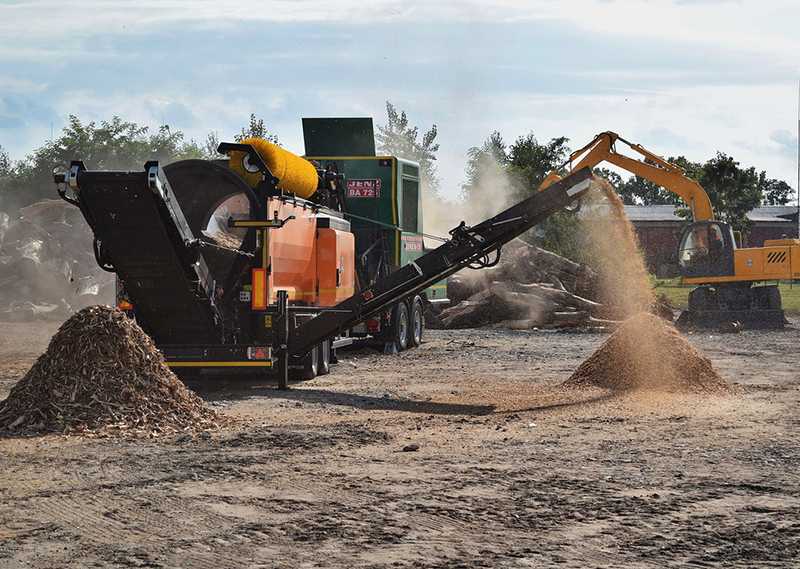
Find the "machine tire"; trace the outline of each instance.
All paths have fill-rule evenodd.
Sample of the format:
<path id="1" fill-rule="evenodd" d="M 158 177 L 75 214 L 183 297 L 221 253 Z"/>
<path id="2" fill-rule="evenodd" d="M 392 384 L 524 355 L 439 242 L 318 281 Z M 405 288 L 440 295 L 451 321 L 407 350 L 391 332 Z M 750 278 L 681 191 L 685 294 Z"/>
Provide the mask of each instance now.
<path id="1" fill-rule="evenodd" d="M 693 311 L 705 311 L 718 309 L 718 303 L 716 291 L 707 286 L 700 286 L 690 291 L 688 301 L 689 309 Z"/>
<path id="2" fill-rule="evenodd" d="M 782 310 L 782 301 L 780 291 L 777 286 L 765 286 L 765 297 L 767 309 L 772 310 Z"/>
<path id="3" fill-rule="evenodd" d="M 289 370 L 291 380 L 298 381 L 306 381 L 314 379 L 318 375 L 319 365 L 319 346 L 315 346 L 309 353 L 297 359 L 298 367 Z"/>
<path id="4" fill-rule="evenodd" d="M 392 331 L 391 338 L 395 343 L 398 352 L 408 348 L 409 320 L 409 310 L 407 302 L 399 302 L 394 308 L 392 312 Z"/>
<path id="5" fill-rule="evenodd" d="M 328 339 L 320 344 L 319 349 L 319 358 L 317 375 L 322 376 L 330 373 L 331 357 L 331 344 Z"/>
<path id="6" fill-rule="evenodd" d="M 411 306 L 409 318 L 408 337 L 407 343 L 409 347 L 418 347 L 422 342 L 424 331 L 424 308 L 422 300 L 419 296 L 415 296 L 411 302 L 410 306 Z"/>

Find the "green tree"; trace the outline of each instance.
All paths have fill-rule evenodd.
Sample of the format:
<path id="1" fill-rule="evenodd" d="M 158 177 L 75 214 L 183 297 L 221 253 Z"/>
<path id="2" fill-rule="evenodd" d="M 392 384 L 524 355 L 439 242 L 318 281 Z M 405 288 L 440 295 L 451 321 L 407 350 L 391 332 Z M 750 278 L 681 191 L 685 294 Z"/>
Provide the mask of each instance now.
<path id="1" fill-rule="evenodd" d="M 660 186 L 646 179 L 639 176 L 631 176 L 617 189 L 626 205 L 655 205 L 674 204 L 677 197 Z"/>
<path id="2" fill-rule="evenodd" d="M 261 138 L 276 144 L 280 144 L 277 135 L 269 131 L 265 124 L 264 120 L 256 117 L 255 113 L 251 113 L 248 126 L 241 129 L 240 133 L 234 136 L 235 142 L 240 142 L 248 138 L 254 137 Z M 216 133 L 212 133 L 215 137 L 216 137 Z"/>
<path id="3" fill-rule="evenodd" d="M 622 177 L 617 173 L 613 171 L 602 167 L 598 167 L 593 169 L 594 174 L 602 177 L 606 179 L 617 191 L 621 193 L 620 188 L 624 185 L 624 181 Z M 624 198 L 626 197 L 622 195 L 624 203 L 628 204 L 629 202 Z"/>
<path id="4" fill-rule="evenodd" d="M 554 138 L 545 143 L 540 143 L 533 133 L 519 137 L 507 150 L 500 133 L 494 132 L 481 147 L 472 149 L 468 156 L 467 179 L 465 194 L 477 200 L 481 198 L 470 184 L 471 180 L 470 174 L 474 172 L 480 173 L 482 165 L 496 161 L 501 164 L 507 177 L 510 190 L 509 202 L 519 201 L 529 196 L 537 190 L 548 173 L 552 171 L 563 172 L 563 167 L 570 153 L 567 137 Z M 554 214 L 525 235 L 524 239 L 568 258 L 581 262 L 586 261 L 585 254 L 586 249 L 581 242 L 581 232 L 579 226 L 579 220 L 573 213 L 562 211 Z M 497 199 L 490 194 L 482 197 L 487 200 Z M 491 188 L 484 188 L 482 192 L 489 192 Z"/>
<path id="5" fill-rule="evenodd" d="M 434 123 L 422 136 L 420 141 L 420 127 L 411 126 L 405 111 L 398 112 L 393 104 L 387 100 L 386 104 L 387 114 L 387 122 L 383 125 L 377 125 L 377 132 L 375 136 L 379 152 L 408 159 L 419 163 L 423 182 L 430 188 L 434 190 L 438 189 L 439 183 L 435 165 L 436 155 L 439 149 L 439 144 L 435 141 L 439 131 Z"/>
<path id="6" fill-rule="evenodd" d="M 0 144 L 0 210 L 4 210 L 8 207 L 4 199 L 8 195 L 8 191 L 11 186 L 12 180 L 12 163 L 9 155 Z"/>
<path id="7" fill-rule="evenodd" d="M 554 171 L 564 174 L 564 166 L 570 154 L 568 143 L 569 139 L 565 137 L 556 137 L 545 143 L 540 143 L 532 132 L 518 138 L 510 147 L 508 153 L 508 171 L 515 181 L 513 185 L 516 189 L 513 201 L 518 201 L 537 191 L 547 174 Z M 525 240 L 563 256 L 579 262 L 585 262 L 585 248 L 581 242 L 582 236 L 579 225 L 580 221 L 575 214 L 565 211 L 559 211 L 549 217 L 524 236 Z"/>
<path id="8" fill-rule="evenodd" d="M 520 181 L 518 198 L 523 198 L 536 190 L 550 171 L 562 171 L 570 152 L 568 145 L 569 138 L 563 137 L 557 137 L 544 144 L 540 144 L 532 132 L 525 136 L 520 136 L 510 147 L 508 153 L 508 162 L 511 173 Z"/>
<path id="9" fill-rule="evenodd" d="M 762 197 L 761 205 L 786 205 L 794 195 L 795 191 L 783 180 L 772 179 L 766 177 L 766 172 L 762 171 L 759 175 L 758 185 L 760 186 Z"/>
<path id="10" fill-rule="evenodd" d="M 753 167 L 745 169 L 740 168 L 738 161 L 720 151 L 716 156 L 703 164 L 698 181 L 703 187 L 709 196 L 717 218 L 730 224 L 734 230 L 746 231 L 751 226 L 746 214 L 762 203 L 763 188 L 759 183 L 760 176 Z"/>
<path id="11" fill-rule="evenodd" d="M 8 176 L 11 172 L 11 168 L 12 166 L 9 154 L 5 150 L 1 144 L 0 146 L 0 177 L 4 177 Z"/>
<path id="12" fill-rule="evenodd" d="M 493 131 L 481 146 L 472 147 L 467 150 L 467 164 L 465 170 L 466 181 L 462 186 L 462 198 L 474 201 L 484 199 L 487 195 L 481 195 L 488 178 L 499 172 L 503 175 L 507 175 L 508 158 L 505 141 L 499 131 Z"/>
<path id="13" fill-rule="evenodd" d="M 217 131 L 212 131 L 207 134 L 205 141 L 199 147 L 199 151 L 205 159 L 211 160 L 225 157 L 218 153 L 217 149 L 220 143 L 219 137 Z"/>
<path id="14" fill-rule="evenodd" d="M 82 123 L 78 117 L 71 115 L 61 134 L 57 139 L 48 141 L 29 155 L 14 164 L 2 189 L 4 207 L 18 208 L 44 198 L 52 198 L 55 194 L 52 174 L 55 169 L 63 169 L 73 160 L 82 160 L 91 169 L 139 169 L 147 160 L 157 160 L 164 164 L 180 159 L 203 157 L 199 148 L 194 142 L 184 143 L 182 132 L 172 130 L 164 124 L 151 134 L 148 127 L 125 121 L 116 116 L 109 121 Z"/>

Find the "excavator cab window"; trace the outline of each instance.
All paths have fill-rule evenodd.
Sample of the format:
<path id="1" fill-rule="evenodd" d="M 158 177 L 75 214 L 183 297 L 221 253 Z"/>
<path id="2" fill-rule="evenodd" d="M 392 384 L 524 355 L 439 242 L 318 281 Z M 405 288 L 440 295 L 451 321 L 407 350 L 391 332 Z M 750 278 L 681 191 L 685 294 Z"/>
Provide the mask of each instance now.
<path id="1" fill-rule="evenodd" d="M 734 250 L 736 246 L 733 238 L 733 234 L 729 225 L 715 221 L 694 222 L 684 230 L 679 250 L 679 263 L 682 276 L 687 277 L 720 276 L 734 275 Z"/>

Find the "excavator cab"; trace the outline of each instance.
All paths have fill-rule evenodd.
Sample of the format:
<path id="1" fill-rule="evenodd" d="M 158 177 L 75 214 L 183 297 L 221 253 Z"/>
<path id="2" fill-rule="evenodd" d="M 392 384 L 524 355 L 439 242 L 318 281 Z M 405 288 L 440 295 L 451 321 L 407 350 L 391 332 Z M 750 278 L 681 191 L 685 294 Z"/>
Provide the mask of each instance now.
<path id="1" fill-rule="evenodd" d="M 725 223 L 717 221 L 698 221 L 687 226 L 684 230 L 681 238 L 678 257 L 682 277 L 709 277 L 730 276 L 734 274 L 734 253 L 736 245 L 731 227 Z"/>

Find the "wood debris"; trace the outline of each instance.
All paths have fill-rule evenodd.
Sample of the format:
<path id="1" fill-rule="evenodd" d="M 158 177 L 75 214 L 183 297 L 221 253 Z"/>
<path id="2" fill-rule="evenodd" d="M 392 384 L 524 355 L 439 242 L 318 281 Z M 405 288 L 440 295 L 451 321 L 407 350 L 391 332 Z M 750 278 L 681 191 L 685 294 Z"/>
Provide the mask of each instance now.
<path id="1" fill-rule="evenodd" d="M 208 407 L 172 373 L 152 341 L 134 321 L 118 310 L 103 306 L 92 306 L 79 311 L 65 322 L 51 340 L 48 348 L 28 372 L 12 389 L 7 399 L 0 403 L 0 430 L 51 432 L 107 432 L 138 435 L 148 435 L 181 431 L 199 431 L 216 428 L 226 420 Z"/>
<path id="2" fill-rule="evenodd" d="M 699 352 L 670 324 L 653 314 L 641 313 L 625 321 L 587 360 L 586 359 L 563 385 L 570 387 L 595 387 L 617 391 L 646 389 L 673 392 L 715 393 L 730 391 L 730 387 L 714 368 L 710 360 Z"/>

